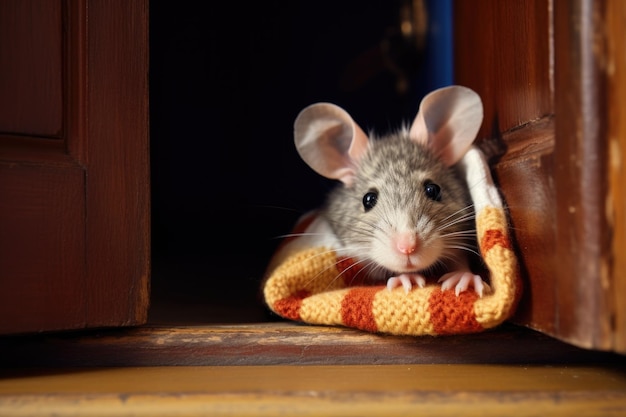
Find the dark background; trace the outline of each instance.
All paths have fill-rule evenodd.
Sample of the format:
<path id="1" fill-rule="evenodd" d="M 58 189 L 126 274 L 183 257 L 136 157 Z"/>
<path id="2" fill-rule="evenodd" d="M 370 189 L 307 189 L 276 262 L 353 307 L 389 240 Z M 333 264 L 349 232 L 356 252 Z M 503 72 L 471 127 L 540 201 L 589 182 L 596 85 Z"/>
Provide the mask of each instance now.
<path id="1" fill-rule="evenodd" d="M 426 49 L 421 55 L 402 42 L 395 41 L 401 1 L 361 1 L 354 0 L 201 2 L 152 0 L 150 6 L 150 88 L 152 204 L 152 320 L 168 320 L 166 312 L 174 309 L 201 322 L 249 321 L 267 318 L 257 295 L 264 269 L 282 234 L 288 233 L 299 215 L 319 205 L 333 183 L 317 175 L 301 161 L 292 142 L 293 121 L 300 110 L 315 101 L 331 101 L 345 108 L 363 129 L 384 133 L 414 118 L 421 96 L 433 89 L 451 83 L 450 8 L 448 1 L 429 0 L 429 36 Z M 398 51 L 391 56 L 409 74 L 409 88 L 403 94 L 396 89 L 398 78 L 381 57 L 380 44 L 387 39 Z M 237 315 L 229 305 L 236 305 Z"/>

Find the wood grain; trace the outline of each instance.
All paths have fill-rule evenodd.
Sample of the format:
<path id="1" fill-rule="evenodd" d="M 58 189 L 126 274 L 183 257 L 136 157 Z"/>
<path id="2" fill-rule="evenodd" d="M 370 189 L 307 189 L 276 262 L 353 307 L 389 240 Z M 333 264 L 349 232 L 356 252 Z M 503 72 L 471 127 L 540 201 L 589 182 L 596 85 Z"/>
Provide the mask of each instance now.
<path id="1" fill-rule="evenodd" d="M 621 360 L 618 356 L 579 349 L 527 329 L 515 326 L 505 326 L 489 332 L 459 336 L 433 337 L 405 337 L 387 336 L 338 327 L 310 326 L 279 322 L 275 323 L 247 325 L 234 325 L 146 327 L 74 334 L 0 338 L 0 367 L 73 367 L 132 366 L 291 365 L 410 364 L 526 363 L 586 363 Z"/>
<path id="2" fill-rule="evenodd" d="M 606 273 L 611 251 L 609 230 L 606 217 L 606 198 L 609 191 L 606 165 L 608 148 L 607 133 L 606 81 L 602 69 L 607 55 L 603 44 L 604 16 L 603 3 L 589 0 L 559 1 L 555 2 L 555 160 L 554 180 L 555 184 L 557 244 L 555 248 L 555 257 L 560 260 L 555 289 L 558 299 L 558 314 L 556 324 L 560 336 L 580 346 L 608 349 L 612 347 L 612 316 L 610 294 Z"/>
<path id="3" fill-rule="evenodd" d="M 62 54 L 63 48 L 62 25 L 63 4 L 59 1 L 5 0 L 0 3 L 0 60 L 2 67 L 0 82 L 0 132 L 23 134 L 49 138 L 60 138 L 63 126 L 63 87 Z"/>
<path id="4" fill-rule="evenodd" d="M 608 161 L 610 196 L 607 202 L 608 210 L 607 214 L 612 232 L 611 280 L 613 289 L 612 293 L 613 299 L 612 305 L 615 310 L 615 346 L 618 351 L 626 353 L 626 289 L 626 193 L 624 189 L 626 182 L 626 109 L 623 102 L 626 95 L 626 25 L 626 3 L 619 0 L 609 0 L 607 4 L 606 14 L 607 18 L 608 56 L 606 71 L 608 77 L 609 157 Z"/>
<path id="5" fill-rule="evenodd" d="M 624 287 L 623 267 L 618 259 L 623 251 L 623 193 L 617 184 L 622 182 L 621 142 L 609 138 L 623 137 L 622 116 L 617 114 L 623 107 L 623 65 L 619 63 L 623 48 L 623 25 L 615 22 L 624 16 L 618 5 L 609 2 L 553 0 L 549 1 L 520 2 L 513 5 L 503 2 L 457 2 L 456 67 L 459 82 L 477 88 L 485 100 L 486 120 L 484 145 L 498 142 L 505 155 L 499 160 L 493 160 L 496 175 L 508 208 L 527 286 L 515 321 L 583 347 L 610 350 L 615 349 L 616 337 L 623 340 L 624 336 L 616 333 L 616 318 L 623 314 L 618 290 Z M 484 25 L 474 26 L 475 14 L 487 16 Z M 620 334 L 626 327 L 618 317 Z"/>
<path id="6" fill-rule="evenodd" d="M 89 97 L 86 118 L 88 140 L 85 151 L 85 162 L 89 170 L 86 187 L 90 197 L 87 201 L 87 208 L 90 219 L 86 232 L 90 237 L 87 248 L 88 298 L 88 322 L 104 326 L 137 324 L 146 322 L 149 299 L 150 249 L 150 207 L 148 93 L 148 1 L 131 1 L 118 0 L 110 2 L 90 1 L 87 6 L 88 22 L 86 67 L 89 71 L 86 79 L 88 83 L 84 96 Z"/>
<path id="7" fill-rule="evenodd" d="M 514 128 L 553 114 L 550 32 L 551 15 L 550 0 L 535 0 L 520 2 L 503 2 L 496 0 L 484 0 L 479 2 L 454 1 L 454 41 L 455 83 L 472 87 L 483 98 L 485 119 L 482 127 L 478 134 L 478 138 L 489 138 Z"/>
<path id="8" fill-rule="evenodd" d="M 578 366 L 382 365 L 361 366 L 159 367 L 86 369 L 79 372 L 54 369 L 30 371 L 0 371 L 0 410 L 3 416 L 26 415 L 59 416 L 96 413 L 100 415 L 172 415 L 185 416 L 208 415 L 303 415 L 335 415 L 356 416 L 425 414 L 454 416 L 458 415 L 483 416 L 498 415 L 621 416 L 626 408 L 626 376 L 623 369 L 598 366 Z"/>
<path id="9" fill-rule="evenodd" d="M 85 186 L 85 174 L 83 168 L 73 165 L 49 166 L 33 166 L 14 163 L 0 162 L 0 189 L 2 193 L 0 200 L 0 268 L 2 272 L 0 298 L 0 332 L 21 330 L 40 331 L 52 328 L 63 328 L 68 322 L 80 325 L 84 322 L 85 299 L 80 296 L 84 286 L 85 269 L 82 260 L 85 243 L 84 229 L 85 207 L 82 193 Z M 60 302 L 65 308 L 59 309 Z M 68 216 L 73 221 L 67 222 Z"/>

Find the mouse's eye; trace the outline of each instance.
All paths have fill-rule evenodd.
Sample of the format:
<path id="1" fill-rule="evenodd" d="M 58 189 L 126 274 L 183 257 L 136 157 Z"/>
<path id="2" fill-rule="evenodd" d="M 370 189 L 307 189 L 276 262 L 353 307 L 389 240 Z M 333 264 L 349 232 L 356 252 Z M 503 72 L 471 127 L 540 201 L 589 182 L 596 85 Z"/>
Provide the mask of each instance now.
<path id="1" fill-rule="evenodd" d="M 441 201 L 441 190 L 440 186 L 434 183 L 427 181 L 424 185 L 424 191 L 426 196 L 430 199 L 434 201 Z"/>
<path id="2" fill-rule="evenodd" d="M 370 210 L 376 205 L 377 201 L 378 195 L 377 191 L 368 191 L 364 196 L 362 202 L 366 212 Z"/>

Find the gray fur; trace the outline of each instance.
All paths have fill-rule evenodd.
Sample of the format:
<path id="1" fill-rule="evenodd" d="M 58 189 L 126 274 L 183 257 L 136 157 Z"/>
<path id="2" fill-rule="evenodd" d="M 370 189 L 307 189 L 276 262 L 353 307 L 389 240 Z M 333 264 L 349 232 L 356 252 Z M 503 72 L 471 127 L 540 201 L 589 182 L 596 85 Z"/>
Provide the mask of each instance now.
<path id="1" fill-rule="evenodd" d="M 393 220 L 395 211 L 407 211 L 410 215 L 412 228 L 416 230 L 427 221 L 438 226 L 468 213 L 471 200 L 467 186 L 455 167 L 447 167 L 440 161 L 424 146 L 409 139 L 407 130 L 403 130 L 379 139 L 373 139 L 367 152 L 359 163 L 356 178 L 351 186 L 341 185 L 331 192 L 322 210 L 322 214 L 328 221 L 341 243 L 348 248 L 360 248 L 358 255 L 359 259 L 372 260 L 369 251 L 373 229 L 382 227 L 394 230 Z M 441 186 L 441 202 L 433 201 L 424 194 L 424 183 L 428 180 Z M 367 212 L 362 203 L 364 194 L 374 189 L 378 191 L 378 200 L 376 206 Z M 445 233 L 473 229 L 473 220 L 469 219 L 453 225 L 446 229 Z"/>

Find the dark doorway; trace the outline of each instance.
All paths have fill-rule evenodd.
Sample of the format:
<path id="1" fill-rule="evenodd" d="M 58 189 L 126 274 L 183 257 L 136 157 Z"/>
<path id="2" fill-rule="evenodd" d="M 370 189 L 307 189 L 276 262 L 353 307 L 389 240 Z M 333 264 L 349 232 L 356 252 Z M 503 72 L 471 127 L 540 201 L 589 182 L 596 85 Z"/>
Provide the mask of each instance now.
<path id="1" fill-rule="evenodd" d="M 150 72 L 153 269 L 152 278 L 152 321 L 168 320 L 173 309 L 184 322 L 242 322 L 268 319 L 257 294 L 265 266 L 283 234 L 287 233 L 300 215 L 321 203 L 324 195 L 334 184 L 318 176 L 300 160 L 293 145 L 292 128 L 295 117 L 303 107 L 317 101 L 331 101 L 345 108 L 363 128 L 383 133 L 414 117 L 421 95 L 440 84 L 449 84 L 450 62 L 444 67 L 439 63 L 451 53 L 444 45 L 449 34 L 449 7 L 446 2 L 431 1 L 441 10 L 430 10 L 430 20 L 439 19 L 434 35 L 444 46 L 414 58 L 418 61 L 406 90 L 398 92 L 398 78 L 386 65 L 380 53 L 381 40 L 389 39 L 398 26 L 399 8 L 404 1 L 280 1 L 208 2 L 160 0 L 150 3 L 151 68 Z"/>

